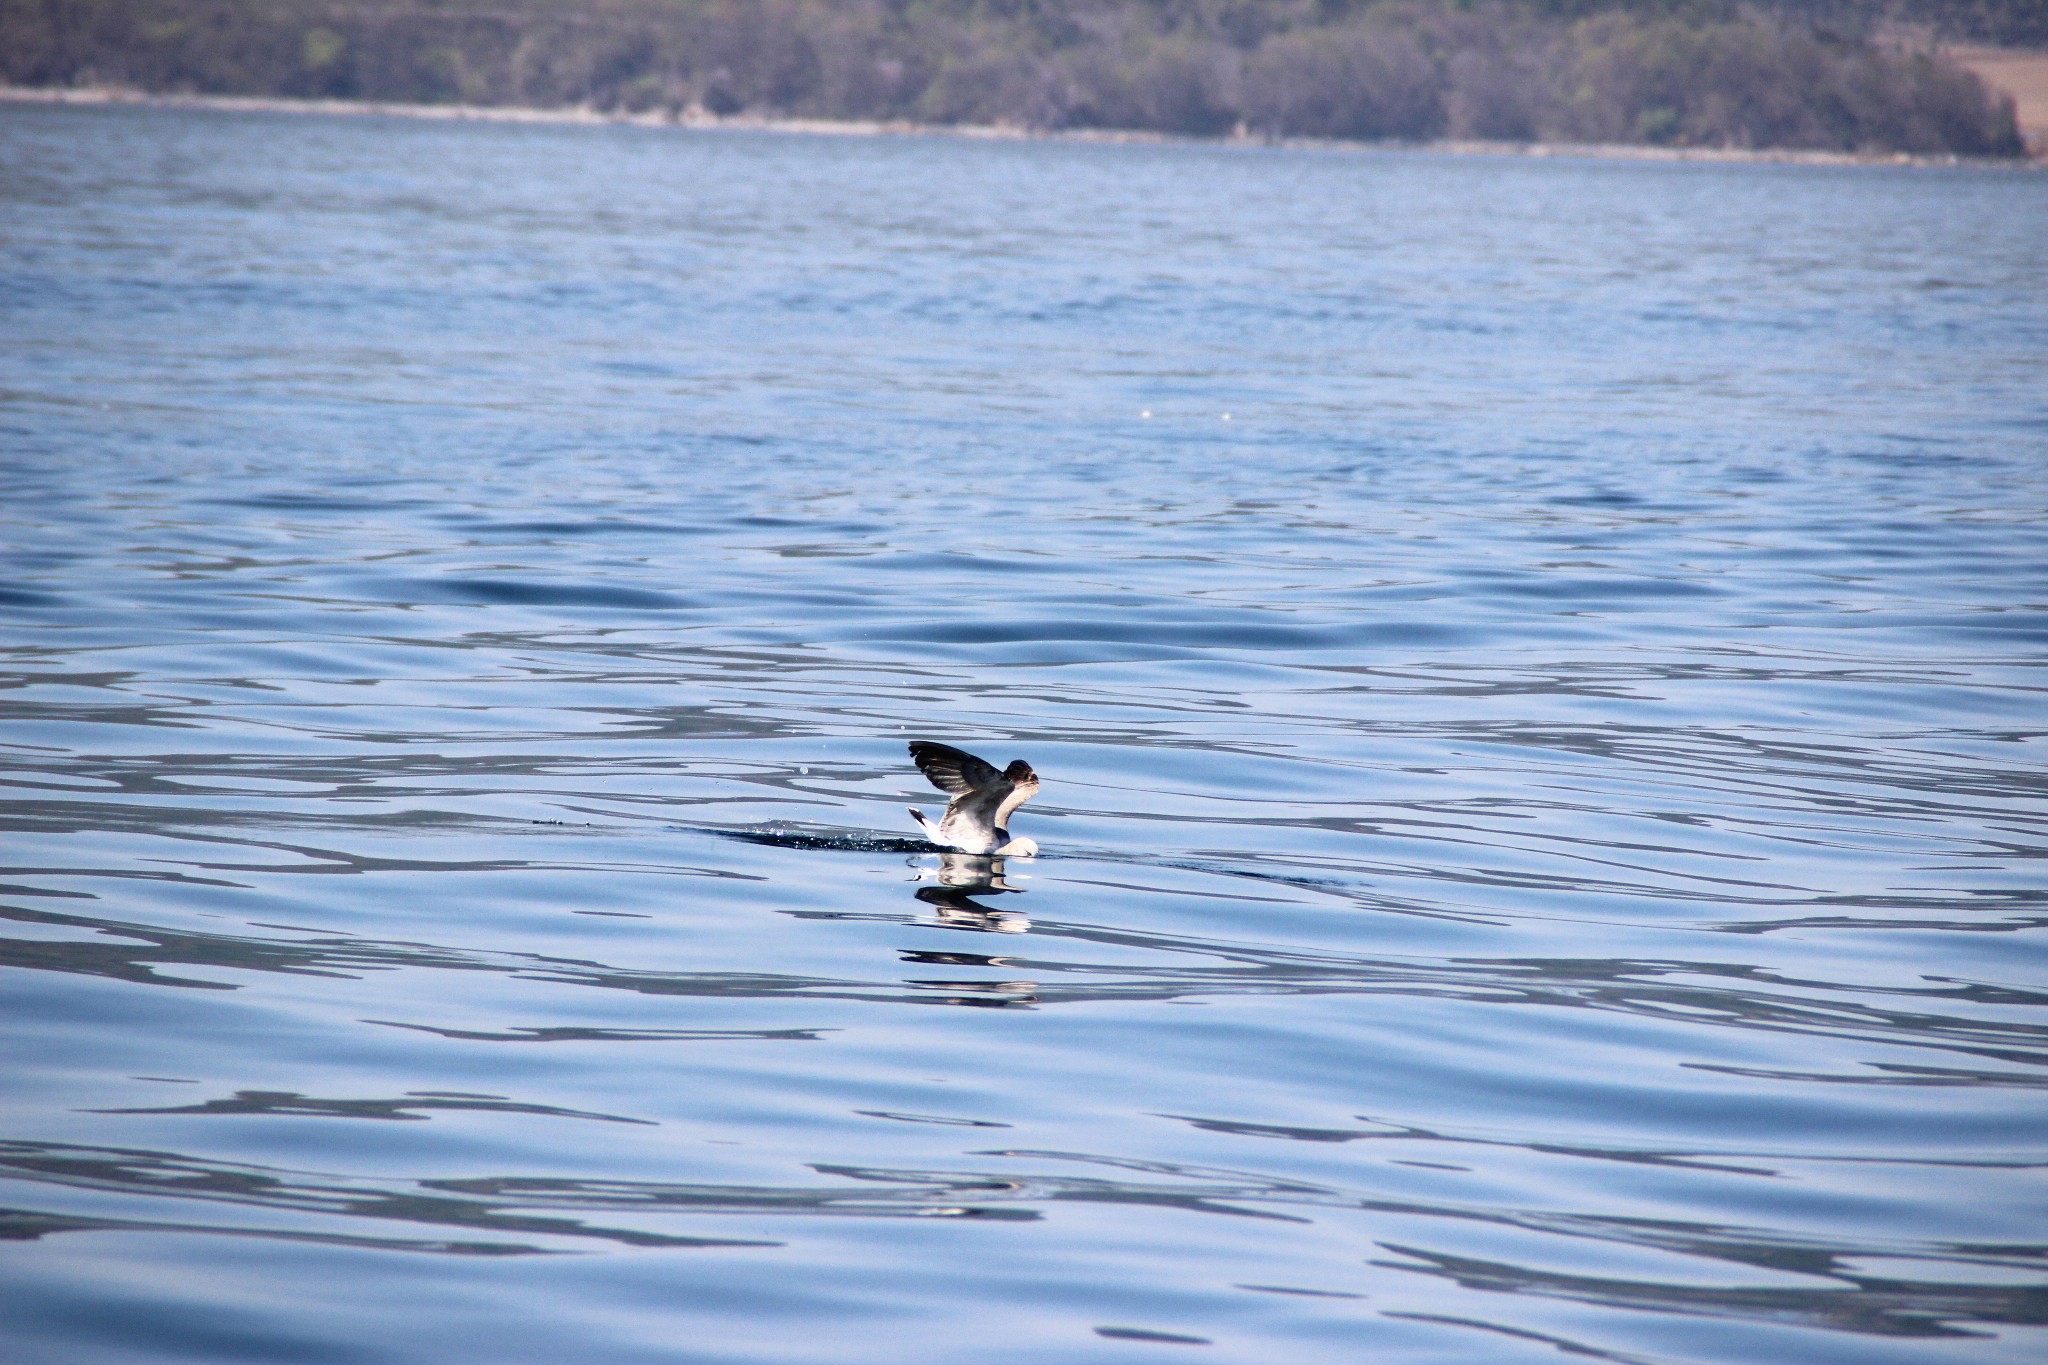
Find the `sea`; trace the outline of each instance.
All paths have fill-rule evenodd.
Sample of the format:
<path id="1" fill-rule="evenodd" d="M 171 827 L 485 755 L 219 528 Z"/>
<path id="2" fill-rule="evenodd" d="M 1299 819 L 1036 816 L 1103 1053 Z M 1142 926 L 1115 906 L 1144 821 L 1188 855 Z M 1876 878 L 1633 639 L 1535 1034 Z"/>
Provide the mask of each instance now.
<path id="1" fill-rule="evenodd" d="M 1242 1362 L 1990 1365 L 2048 1354 L 2048 174 L 2027 167 L 1788 163 L 816 133 L 12 103 L 0 112 L 0 1354 L 23 1365 L 561 1365 Z M 906 749 L 916 739 L 1035 769 L 1041 787 L 1008 821 L 1037 857 L 971 858 L 929 845 L 908 812 L 945 809 Z"/>

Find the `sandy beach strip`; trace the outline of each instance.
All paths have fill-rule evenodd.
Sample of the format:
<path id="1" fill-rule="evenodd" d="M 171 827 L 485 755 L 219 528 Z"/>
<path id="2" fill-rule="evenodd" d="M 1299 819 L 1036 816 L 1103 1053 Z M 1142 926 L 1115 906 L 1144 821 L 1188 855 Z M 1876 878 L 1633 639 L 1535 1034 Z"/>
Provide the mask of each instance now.
<path id="1" fill-rule="evenodd" d="M 699 110 L 642 112 L 604 111 L 585 106 L 549 108 L 145 92 L 115 87 L 37 87 L 0 85 L 0 103 L 160 107 L 242 113 L 337 115 L 561 125 L 617 125 L 664 129 L 697 129 L 836 136 L 906 136 L 1111 143 L 1165 143 L 1254 148 L 1279 147 L 1358 151 L 1402 151 L 1531 158 L 1570 157 L 1669 162 L 1724 162 L 1859 166 L 1959 166 L 2048 168 L 2048 147 L 2033 141 L 2034 159 L 1974 158 L 1954 154 L 1866 153 L 1806 149 L 1682 147 L 1630 144 L 1522 143 L 1460 140 L 1378 141 L 1250 136 L 1199 137 L 1138 130 L 1073 129 L 1043 130 L 1011 125 L 924 124 L 916 122 L 722 116 Z M 2048 79 L 2048 54 L 2040 54 L 2044 79 Z"/>

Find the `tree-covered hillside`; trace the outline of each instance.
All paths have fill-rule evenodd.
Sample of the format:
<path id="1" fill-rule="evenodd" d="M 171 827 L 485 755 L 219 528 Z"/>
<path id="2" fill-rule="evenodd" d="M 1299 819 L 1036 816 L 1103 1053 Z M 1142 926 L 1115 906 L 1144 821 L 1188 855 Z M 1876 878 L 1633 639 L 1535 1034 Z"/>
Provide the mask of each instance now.
<path id="1" fill-rule="evenodd" d="M 1870 22 L 1888 12 L 1957 27 L 1941 13 L 1967 14 L 1978 27 L 2028 0 L 1900 0 L 1900 11 L 1834 0 L 1248 0 L 349 0 L 0 0 L 0 79 L 28 85 L 114 84 L 140 90 L 887 120 L 1379 139 L 1452 138 L 2007 154 L 2021 151 L 2010 107 L 1938 56 L 1873 46 Z"/>

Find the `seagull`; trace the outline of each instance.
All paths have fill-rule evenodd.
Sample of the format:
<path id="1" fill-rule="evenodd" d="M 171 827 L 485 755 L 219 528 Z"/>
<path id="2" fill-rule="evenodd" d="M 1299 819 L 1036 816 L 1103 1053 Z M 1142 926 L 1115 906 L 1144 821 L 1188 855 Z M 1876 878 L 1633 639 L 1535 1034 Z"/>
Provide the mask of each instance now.
<path id="1" fill-rule="evenodd" d="M 923 774 L 942 792 L 956 794 L 936 826 L 920 811 L 912 807 L 910 813 L 933 842 L 970 854 L 1030 857 L 1038 853 L 1038 845 L 1029 837 L 1013 838 L 1007 828 L 1008 817 L 1038 791 L 1039 778 L 1021 758 L 1000 771 L 982 759 L 945 744 L 921 740 L 909 742 L 909 752 Z"/>

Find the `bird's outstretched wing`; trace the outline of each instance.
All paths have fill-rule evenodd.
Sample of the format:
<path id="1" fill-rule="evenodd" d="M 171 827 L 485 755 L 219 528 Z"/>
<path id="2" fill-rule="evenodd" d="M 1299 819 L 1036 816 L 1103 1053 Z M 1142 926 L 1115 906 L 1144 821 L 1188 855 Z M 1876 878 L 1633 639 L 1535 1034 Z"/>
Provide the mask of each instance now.
<path id="1" fill-rule="evenodd" d="M 943 792 L 961 794 L 984 788 L 1003 777 L 1000 772 L 982 759 L 945 744 L 921 740 L 909 742 L 909 752 L 920 770 L 934 786 Z"/>

